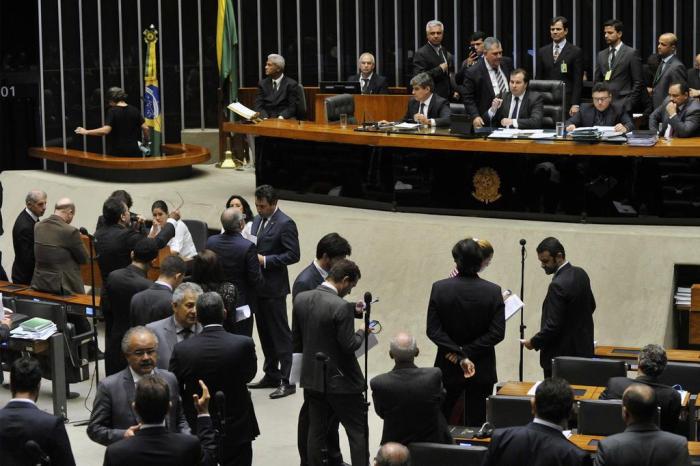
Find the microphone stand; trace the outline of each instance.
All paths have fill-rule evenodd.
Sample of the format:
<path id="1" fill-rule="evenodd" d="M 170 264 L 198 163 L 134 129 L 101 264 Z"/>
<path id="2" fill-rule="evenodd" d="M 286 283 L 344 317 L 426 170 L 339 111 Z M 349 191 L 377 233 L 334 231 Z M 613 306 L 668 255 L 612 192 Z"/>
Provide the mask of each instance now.
<path id="1" fill-rule="evenodd" d="M 520 240 L 521 250 L 521 273 L 520 294 L 520 298 L 524 303 L 524 283 L 526 248 L 525 250 L 526 241 L 525 238 Z M 519 381 L 522 382 L 523 380 L 524 351 L 524 346 L 520 343 L 519 348 Z M 520 340 L 524 340 L 526 327 L 524 323 L 524 304 L 520 311 L 520 325 L 519 329 L 520 333 Z"/>
<path id="2" fill-rule="evenodd" d="M 369 408 L 370 404 L 368 400 L 368 341 L 369 335 L 371 318 L 370 320 L 372 297 L 370 292 L 366 292 L 364 295 L 365 308 L 364 321 L 365 325 L 364 344 L 365 355 L 364 366 L 364 410 L 365 424 L 364 428 L 366 453 L 365 457 L 367 461 L 367 466 L 369 466 L 369 460 L 370 456 L 369 447 Z"/>

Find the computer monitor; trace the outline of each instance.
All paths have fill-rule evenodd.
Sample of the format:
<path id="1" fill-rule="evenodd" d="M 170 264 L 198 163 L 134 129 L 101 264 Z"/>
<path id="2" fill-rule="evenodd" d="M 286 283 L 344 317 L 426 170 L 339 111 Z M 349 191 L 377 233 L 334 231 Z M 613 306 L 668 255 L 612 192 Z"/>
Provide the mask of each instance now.
<path id="1" fill-rule="evenodd" d="M 333 94 L 361 94 L 361 86 L 359 81 L 322 81 L 319 83 L 320 93 Z"/>

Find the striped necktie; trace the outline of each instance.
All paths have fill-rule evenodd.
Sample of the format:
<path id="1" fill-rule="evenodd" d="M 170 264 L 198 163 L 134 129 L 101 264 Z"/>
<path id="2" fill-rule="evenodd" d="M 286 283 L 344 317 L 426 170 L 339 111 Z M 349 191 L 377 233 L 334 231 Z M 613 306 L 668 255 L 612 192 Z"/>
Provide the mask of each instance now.
<path id="1" fill-rule="evenodd" d="M 503 95 L 507 92 L 507 88 L 502 73 L 500 72 L 500 68 L 497 68 L 493 70 L 497 77 L 497 80 L 498 86 L 500 90 L 500 94 Z"/>

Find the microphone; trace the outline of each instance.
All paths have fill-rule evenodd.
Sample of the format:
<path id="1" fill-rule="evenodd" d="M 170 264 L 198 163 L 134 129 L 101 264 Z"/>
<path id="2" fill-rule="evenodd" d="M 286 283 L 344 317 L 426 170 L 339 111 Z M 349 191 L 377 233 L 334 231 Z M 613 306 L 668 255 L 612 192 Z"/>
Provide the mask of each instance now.
<path id="1" fill-rule="evenodd" d="M 33 440 L 28 440 L 25 444 L 25 449 L 29 454 L 33 458 L 38 458 L 42 464 L 50 464 L 50 458 L 43 450 L 37 442 Z"/>
<path id="2" fill-rule="evenodd" d="M 326 353 L 322 352 L 318 352 L 315 355 L 315 359 L 318 361 L 323 362 L 327 362 L 331 359 L 330 358 Z"/>
<path id="3" fill-rule="evenodd" d="M 519 243 L 521 246 L 525 246 L 526 245 L 526 241 L 525 239 L 521 239 L 520 238 Z"/>
<path id="4" fill-rule="evenodd" d="M 369 313 L 371 309 L 372 300 L 372 296 L 371 292 L 368 291 L 364 293 L 364 295 L 365 311 Z"/>

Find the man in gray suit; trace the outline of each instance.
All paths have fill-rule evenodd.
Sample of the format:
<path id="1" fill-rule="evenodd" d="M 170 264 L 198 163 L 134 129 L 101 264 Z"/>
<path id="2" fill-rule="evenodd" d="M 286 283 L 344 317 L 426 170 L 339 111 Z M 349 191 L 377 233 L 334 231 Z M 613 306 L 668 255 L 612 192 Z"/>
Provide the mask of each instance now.
<path id="1" fill-rule="evenodd" d="M 203 292 L 202 288 L 196 283 L 184 282 L 176 288 L 172 296 L 173 316 L 147 324 L 146 327 L 152 330 L 158 338 L 157 359 L 157 368 L 168 369 L 173 348 L 176 344 L 197 334 L 201 333 L 202 327 L 197 321 L 196 303 L 197 299 Z"/>
<path id="2" fill-rule="evenodd" d="M 643 89 L 641 59 L 638 51 L 622 42 L 623 28 L 623 22 L 612 18 L 603 24 L 605 41 L 608 47 L 598 53 L 594 79 L 594 83 L 606 81 L 609 85 L 615 100 L 622 103 L 625 111 L 630 112 L 634 111 L 641 101 L 641 93 Z"/>
<path id="3" fill-rule="evenodd" d="M 127 368 L 102 380 L 98 387 L 87 431 L 88 436 L 94 441 L 106 446 L 125 438 L 132 437 L 140 428 L 140 421 L 133 409 L 133 402 L 135 398 L 135 385 L 144 376 L 155 373 L 169 384 L 171 408 L 166 419 L 166 427 L 170 432 L 190 434 L 190 428 L 184 416 L 176 377 L 169 371 L 156 368 L 158 341 L 156 335 L 147 327 L 139 326 L 128 330 L 122 341 L 122 348 L 128 363 Z"/>
<path id="4" fill-rule="evenodd" d="M 695 99 L 690 98 L 688 85 L 684 82 L 677 82 L 670 85 L 668 91 L 668 98 L 649 116 L 649 129 L 657 131 L 659 135 L 668 139 L 676 137 L 679 138 L 686 138 L 700 135 L 700 103 Z"/>
<path id="5" fill-rule="evenodd" d="M 676 56 L 677 36 L 672 33 L 664 33 L 659 36 L 657 47 L 657 51 L 661 62 L 660 62 L 653 79 L 653 87 L 650 92 L 654 109 L 658 108 L 663 102 L 667 95 L 670 84 L 676 82 L 687 82 L 687 73 L 683 62 Z"/>
<path id="6" fill-rule="evenodd" d="M 681 436 L 660 430 L 654 421 L 657 411 L 656 397 L 653 389 L 647 385 L 633 384 L 624 391 L 622 415 L 627 426 L 624 432 L 610 436 L 600 441 L 595 459 L 595 466 L 636 465 L 659 466 L 687 466 L 691 465 L 689 457 L 687 439 Z"/>

